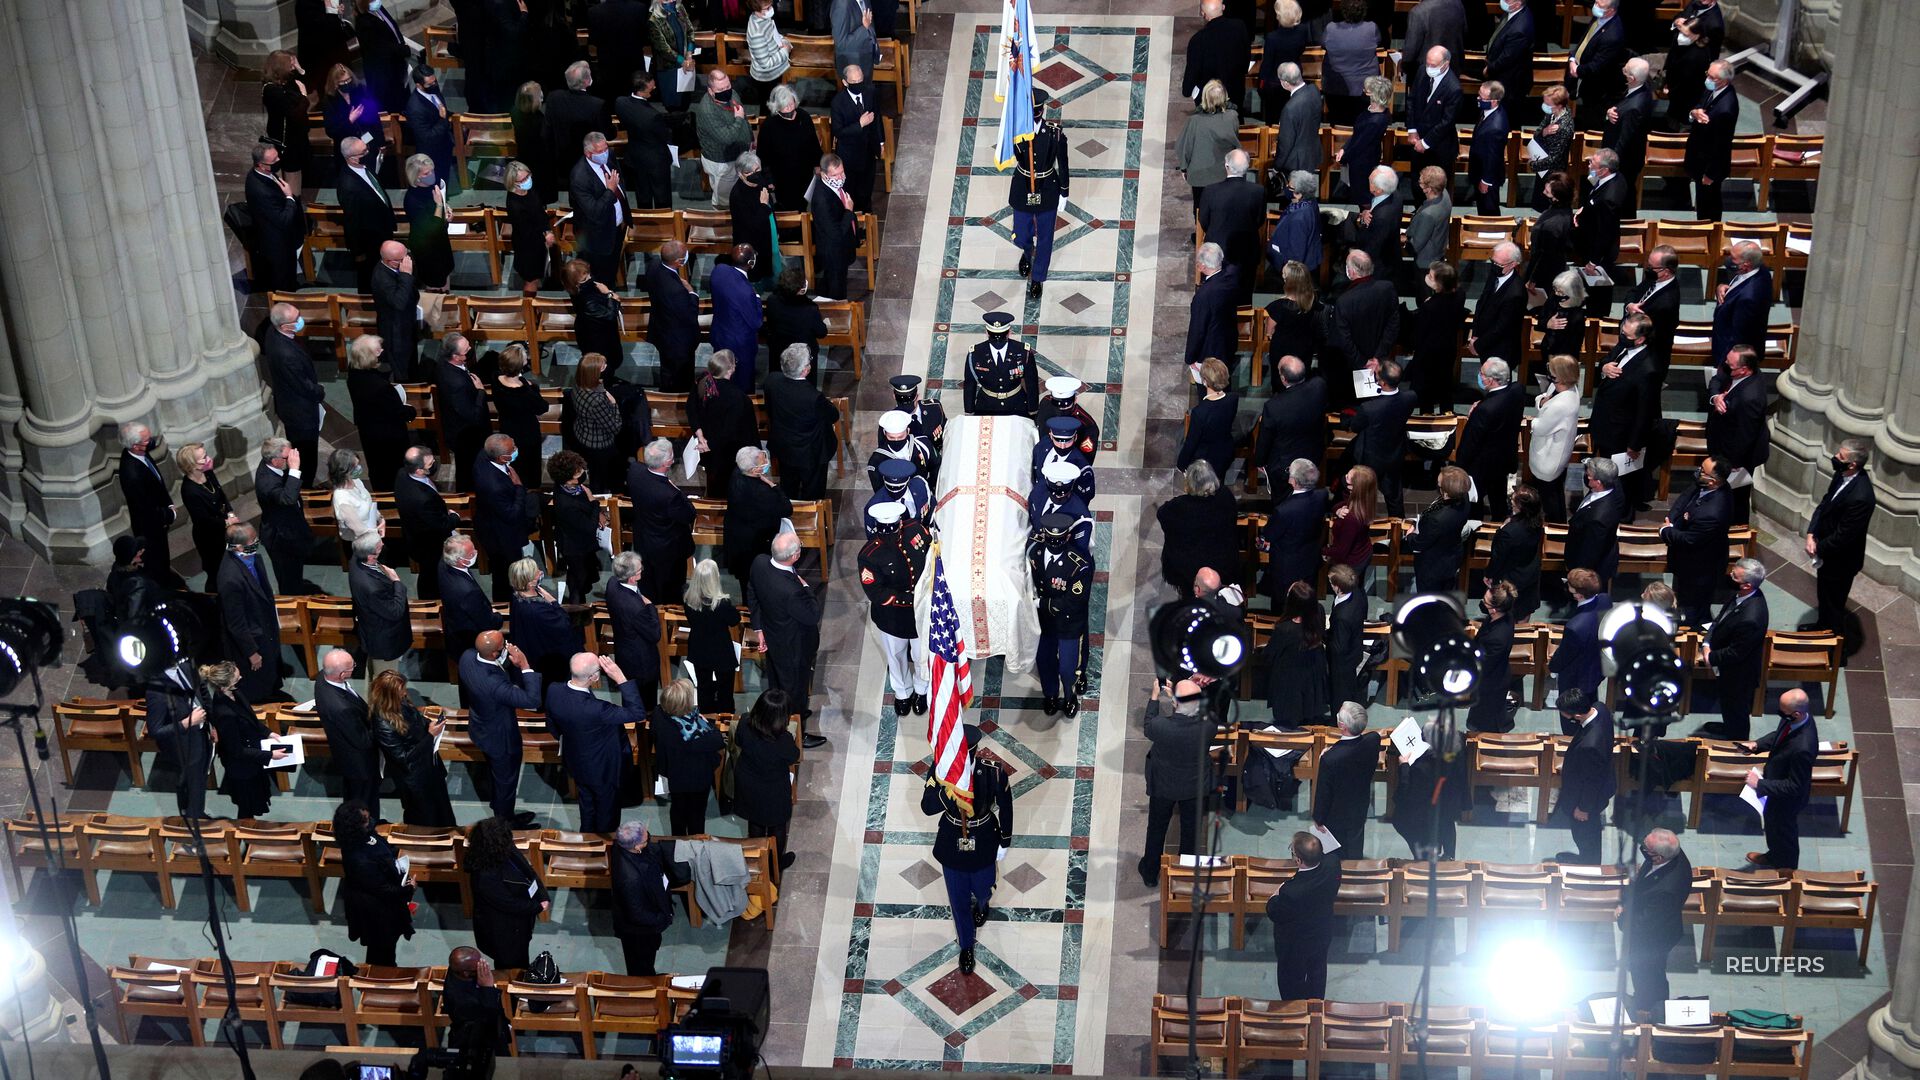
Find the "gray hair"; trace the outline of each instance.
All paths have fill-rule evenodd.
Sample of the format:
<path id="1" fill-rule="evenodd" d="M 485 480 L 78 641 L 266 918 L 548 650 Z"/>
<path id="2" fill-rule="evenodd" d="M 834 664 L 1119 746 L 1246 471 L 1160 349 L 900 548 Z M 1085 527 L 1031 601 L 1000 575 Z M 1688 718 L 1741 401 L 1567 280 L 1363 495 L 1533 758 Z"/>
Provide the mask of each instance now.
<path id="1" fill-rule="evenodd" d="M 458 346 L 469 342 L 464 334 L 457 332 L 451 332 L 444 335 L 441 340 L 440 357 L 448 358 L 456 354 Z"/>
<path id="2" fill-rule="evenodd" d="M 1611 489 L 1617 485 L 1619 476 L 1618 466 L 1609 457 L 1588 458 L 1584 464 L 1585 473 L 1597 480 L 1604 488 Z"/>
<path id="3" fill-rule="evenodd" d="M 1517 264 L 1522 256 L 1522 252 L 1518 244 L 1511 241 L 1501 241 L 1494 246 L 1491 255 L 1496 258 L 1504 257 L 1510 262 Z"/>
<path id="4" fill-rule="evenodd" d="M 1317 486 L 1320 478 L 1320 470 L 1313 462 L 1305 458 L 1296 458 L 1288 465 L 1287 472 L 1289 481 L 1296 490 L 1308 490 Z"/>
<path id="5" fill-rule="evenodd" d="M 139 423 L 121 425 L 119 436 L 123 448 L 129 449 L 148 439 L 152 434 L 151 430 L 147 425 Z"/>
<path id="6" fill-rule="evenodd" d="M 483 454 L 488 460 L 497 462 L 508 457 L 516 447 L 511 436 L 500 433 L 496 433 L 487 437 L 483 443 Z"/>
<path id="7" fill-rule="evenodd" d="M 637 821 L 627 821 L 620 824 L 615 831 L 614 839 L 623 849 L 632 850 L 642 845 L 650 836 L 649 831 L 644 823 Z"/>
<path id="8" fill-rule="evenodd" d="M 709 374 L 719 378 L 729 377 L 737 368 L 737 358 L 731 349 L 715 349 L 709 356 L 706 367 Z"/>
<path id="9" fill-rule="evenodd" d="M 1741 558 L 1734 563 L 1734 572 L 1742 583 L 1752 585 L 1757 587 L 1764 582 L 1767 575 L 1766 567 L 1758 560 L 1753 558 Z"/>
<path id="10" fill-rule="evenodd" d="M 472 539 L 464 534 L 456 532 L 449 535 L 442 545 L 442 561 L 449 564 L 464 557 L 465 553 L 473 544 Z"/>
<path id="11" fill-rule="evenodd" d="M 1242 177 L 1250 167 L 1250 157 L 1244 149 L 1237 147 L 1224 154 L 1223 165 L 1229 178 Z"/>
<path id="12" fill-rule="evenodd" d="M 812 362 L 810 351 L 806 343 L 797 342 L 784 349 L 780 355 L 781 370 L 788 378 L 801 379 L 805 376 Z"/>
<path id="13" fill-rule="evenodd" d="M 675 458 L 672 443 L 665 436 L 652 441 L 644 448 L 643 459 L 647 468 L 657 470 L 667 468 Z"/>
<path id="14" fill-rule="evenodd" d="M 1311 197 L 1318 194 L 1319 186 L 1319 179 L 1316 173 L 1306 170 L 1295 170 L 1289 174 L 1287 185 L 1291 191 L 1304 197 Z"/>
<path id="15" fill-rule="evenodd" d="M 606 135 L 599 131 L 590 131 L 582 138 L 582 149 L 586 152 L 592 152 L 592 147 L 609 141 Z"/>
<path id="16" fill-rule="evenodd" d="M 364 140 L 357 136 L 349 136 L 339 141 L 339 152 L 342 158 L 352 157 L 366 152 L 366 145 Z"/>
<path id="17" fill-rule="evenodd" d="M 1287 62 L 1279 65 L 1276 71 L 1276 76 L 1281 83 L 1290 86 L 1299 86 L 1303 81 L 1302 70 L 1297 63 Z"/>
<path id="18" fill-rule="evenodd" d="M 1838 455 L 1852 464 L 1864 465 L 1869 460 L 1871 449 L 1867 440 L 1859 438 L 1848 438 L 1841 442 L 1838 449 Z"/>
<path id="19" fill-rule="evenodd" d="M 622 551 L 613 557 L 612 568 L 615 581 L 629 581 L 641 572 L 643 567 L 643 559 L 639 553 L 632 551 Z"/>
<path id="20" fill-rule="evenodd" d="M 354 561 L 359 562 L 364 562 L 379 551 L 383 543 L 382 537 L 375 531 L 367 531 L 356 535 L 351 545 Z"/>
<path id="21" fill-rule="evenodd" d="M 1736 261 L 1744 268 L 1749 269 L 1764 265 L 1764 252 L 1760 245 L 1750 240 L 1736 242 L 1732 246 L 1732 254 Z"/>
<path id="22" fill-rule="evenodd" d="M 1368 183 L 1370 191 L 1379 194 L 1397 190 L 1399 182 L 1399 176 L 1391 166 L 1381 165 L 1374 168 L 1369 174 Z"/>
<path id="23" fill-rule="evenodd" d="M 790 564 L 798 558 L 802 546 L 797 533 L 785 532 L 775 536 L 770 545 L 770 553 L 774 561 L 784 564 Z"/>
<path id="24" fill-rule="evenodd" d="M 284 453 L 292 447 L 290 441 L 282 437 L 275 436 L 263 440 L 260 446 L 260 452 L 263 460 L 269 460 Z"/>
<path id="25" fill-rule="evenodd" d="M 1568 269 L 1555 276 L 1551 282 L 1553 288 L 1565 292 L 1574 305 L 1584 305 L 1587 299 L 1588 291 L 1580 270 Z"/>
<path id="26" fill-rule="evenodd" d="M 1392 81 L 1379 75 L 1367 77 L 1363 84 L 1363 91 L 1371 102 L 1390 107 L 1394 96 L 1394 85 Z"/>
<path id="27" fill-rule="evenodd" d="M 1216 271 L 1221 269 L 1224 263 L 1224 251 L 1218 243 L 1208 242 L 1200 245 L 1196 255 L 1198 263 L 1205 271 Z"/>
<path id="28" fill-rule="evenodd" d="M 788 105 L 798 106 L 798 98 L 794 91 L 786 84 L 780 84 L 771 91 L 768 101 L 769 108 L 774 112 L 785 112 Z"/>
<path id="29" fill-rule="evenodd" d="M 1603 148 L 1594 152 L 1592 156 L 1593 163 L 1606 169 L 1610 174 L 1618 171 L 1620 162 L 1618 153 L 1611 149 Z"/>
<path id="30" fill-rule="evenodd" d="M 1676 834 L 1666 828 L 1652 829 L 1645 838 L 1647 848 L 1664 860 L 1669 860 L 1679 853 L 1681 845 Z"/>
<path id="31" fill-rule="evenodd" d="M 297 307 L 290 303 L 282 303 L 273 304 L 269 314 L 269 320 L 276 328 L 291 324 L 297 321 L 300 316 Z"/>
<path id="32" fill-rule="evenodd" d="M 743 472 L 751 472 L 761 469 L 766 463 L 766 452 L 756 446 L 747 446 L 739 449 L 735 456 L 735 465 L 737 470 Z"/>
<path id="33" fill-rule="evenodd" d="M 1336 723 L 1343 733 L 1349 735 L 1358 735 L 1367 729 L 1367 715 L 1364 705 L 1354 701 L 1345 701 L 1339 707 L 1336 714 Z"/>
<path id="34" fill-rule="evenodd" d="M 1210 463 L 1200 460 L 1188 466 L 1184 474 L 1186 489 L 1189 494 L 1205 497 L 1215 494 L 1219 488 L 1219 478 Z"/>
<path id="35" fill-rule="evenodd" d="M 351 671 L 353 664 L 352 655 L 344 649 L 334 648 L 322 655 L 321 664 L 323 675 L 330 677 L 337 677 L 339 673 Z"/>
<path id="36" fill-rule="evenodd" d="M 750 150 L 742 153 L 735 159 L 735 167 L 742 174 L 751 174 L 761 168 L 762 162 L 758 154 Z"/>
<path id="37" fill-rule="evenodd" d="M 683 593 L 684 606 L 690 610 L 709 610 L 717 606 L 718 601 L 727 598 L 727 594 L 721 584 L 718 563 L 709 557 L 696 562 Z"/>
<path id="38" fill-rule="evenodd" d="M 591 75 L 591 67 L 587 61 L 582 60 L 570 64 L 565 70 L 565 81 L 568 89 L 575 91 L 584 90 L 590 81 Z"/>
<path id="39" fill-rule="evenodd" d="M 1346 265 L 1349 278 L 1370 277 L 1374 271 L 1374 264 L 1370 255 L 1361 249 L 1354 249 L 1349 252 L 1346 259 Z"/>
<path id="40" fill-rule="evenodd" d="M 1511 381 L 1512 376 L 1511 370 L 1506 361 L 1498 358 L 1489 358 L 1480 365 L 1480 373 L 1488 380 L 1498 386 L 1507 386 Z"/>

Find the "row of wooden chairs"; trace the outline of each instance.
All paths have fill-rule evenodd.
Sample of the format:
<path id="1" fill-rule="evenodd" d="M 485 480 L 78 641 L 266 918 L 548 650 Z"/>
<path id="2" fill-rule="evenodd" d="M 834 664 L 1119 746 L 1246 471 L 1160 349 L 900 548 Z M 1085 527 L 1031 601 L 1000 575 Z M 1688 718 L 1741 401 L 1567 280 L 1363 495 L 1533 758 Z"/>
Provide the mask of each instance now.
<path id="1" fill-rule="evenodd" d="M 286 1049 L 288 1024 L 341 1030 L 345 1045 L 377 1050 L 363 1041 L 368 1030 L 407 1032 L 428 1048 L 437 1046 L 451 1022 L 443 1002 L 446 967 L 358 967 L 354 975 L 308 976 L 302 962 L 234 961 L 236 993 L 232 999 L 242 1022 L 263 1026 L 268 1049 Z M 642 977 L 595 971 L 562 973 L 562 983 L 555 985 L 522 982 L 515 971 L 496 972 L 504 1012 L 517 1035 L 508 1046 L 518 1056 L 518 1033 L 552 1033 L 577 1035 L 587 1060 L 601 1056 L 601 1039 L 625 1035 L 654 1039 L 662 1029 L 685 1014 L 697 996 L 699 988 L 673 976 Z M 147 1018 L 182 1022 L 193 1045 L 204 1046 L 206 1024 L 224 1019 L 229 1003 L 218 958 L 159 958 L 135 954 L 106 970 L 113 992 L 121 1043 L 136 1042 Z"/>
<path id="2" fill-rule="evenodd" d="M 1439 918 L 1468 920 L 1466 947 L 1470 951 L 1486 926 L 1532 918 L 1553 926 L 1576 923 L 1612 926 L 1630 876 L 1623 867 L 1563 865 L 1558 863 L 1505 864 L 1476 861 L 1442 861 L 1434 871 L 1423 861 L 1391 859 L 1342 860 L 1340 891 L 1335 914 L 1387 920 L 1389 952 L 1399 951 L 1404 920 L 1427 917 L 1431 886 Z M 1791 955 L 1801 928 L 1859 931 L 1858 961 L 1866 963 L 1879 883 L 1867 880 L 1864 872 L 1748 871 L 1696 866 L 1683 918 L 1688 924 L 1705 927 L 1699 962 L 1711 963 L 1720 926 L 1781 929 L 1780 955 Z M 1169 946 L 1171 917 L 1195 915 L 1202 881 L 1211 897 L 1205 913 L 1229 915 L 1235 949 L 1245 948 L 1247 920 L 1265 917 L 1267 901 L 1298 871 L 1296 860 L 1242 855 L 1212 856 L 1214 866 L 1202 865 L 1199 857 L 1161 853 L 1158 924 L 1160 947 Z"/>
<path id="3" fill-rule="evenodd" d="M 99 871 L 154 874 L 163 908 L 175 907 L 174 877 L 197 877 L 203 872 L 190 832 L 182 819 L 96 814 L 64 819 L 58 827 L 30 815 L 4 821 L 7 850 L 19 886 L 22 868 L 78 870 L 90 904 L 100 905 Z M 343 877 L 342 861 L 330 822 L 296 823 L 246 820 L 203 822 L 205 849 L 217 877 L 232 880 L 240 910 L 249 912 L 248 879 L 272 878 L 305 881 L 314 911 L 324 913 L 323 879 Z M 549 829 L 515 832 L 515 841 L 543 885 L 549 888 L 611 890 L 610 836 Z M 451 884 L 459 891 L 463 914 L 472 917 L 472 891 L 465 864 L 466 830 L 381 824 L 378 829 L 399 855 L 410 859 L 409 869 L 417 884 Z M 717 841 L 741 846 L 749 872 L 748 896 L 758 900 L 768 930 L 774 929 L 779 871 L 773 840 L 702 835 L 669 839 Z M 674 890 L 686 900 L 690 922 L 697 928 L 705 920 L 690 883 Z"/>
<path id="4" fill-rule="evenodd" d="M 1519 1025 L 1490 1019 L 1482 1007 L 1433 1004 L 1426 1015 L 1425 1065 L 1476 1077 L 1547 1074 L 1557 1080 L 1597 1074 L 1620 1080 L 1676 1076 L 1808 1078 L 1815 1036 L 1807 1030 L 1760 1030 L 1733 1025 L 1724 1014 L 1715 1014 L 1710 1024 L 1684 1027 L 1627 1023 L 1619 1041 L 1612 1027 L 1574 1019 Z M 1198 997 L 1191 1012 L 1183 995 L 1155 994 L 1151 1022 L 1151 1050 L 1156 1070 L 1167 1060 L 1185 1060 L 1190 1035 L 1201 1058 L 1230 1078 L 1252 1073 L 1261 1061 L 1303 1062 L 1308 1080 L 1318 1080 L 1327 1065 L 1382 1069 L 1389 1080 L 1412 1074 L 1421 1058 L 1416 1033 L 1419 1009 L 1406 1003 L 1273 1000 L 1237 997 Z"/>

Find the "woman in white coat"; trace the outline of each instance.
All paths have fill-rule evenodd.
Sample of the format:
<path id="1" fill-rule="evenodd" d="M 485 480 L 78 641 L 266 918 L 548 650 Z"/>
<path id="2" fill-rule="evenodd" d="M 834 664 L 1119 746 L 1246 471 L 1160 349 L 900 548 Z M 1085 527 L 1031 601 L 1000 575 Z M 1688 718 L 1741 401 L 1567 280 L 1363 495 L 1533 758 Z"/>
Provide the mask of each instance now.
<path id="1" fill-rule="evenodd" d="M 1543 515 L 1547 521 L 1561 524 L 1567 520 L 1565 481 L 1577 430 L 1580 400 L 1578 361 L 1567 355 L 1555 355 L 1548 360 L 1547 369 L 1553 385 L 1536 399 L 1538 411 L 1532 423 L 1528 457 L 1528 468 L 1533 484 L 1541 494 Z"/>

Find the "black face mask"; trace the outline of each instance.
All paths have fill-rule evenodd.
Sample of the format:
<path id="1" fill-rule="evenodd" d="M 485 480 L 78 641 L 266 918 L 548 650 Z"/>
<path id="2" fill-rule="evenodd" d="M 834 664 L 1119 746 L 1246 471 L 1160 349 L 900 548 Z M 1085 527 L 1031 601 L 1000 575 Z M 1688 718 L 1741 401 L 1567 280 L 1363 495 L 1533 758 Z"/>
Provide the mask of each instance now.
<path id="1" fill-rule="evenodd" d="M 1655 858 L 1655 852 L 1649 847 L 1643 843 L 1639 847 L 1639 851 L 1643 858 L 1650 860 Z"/>
<path id="2" fill-rule="evenodd" d="M 1050 498 L 1055 501 L 1065 501 L 1070 495 L 1072 484 L 1058 485 L 1048 483 L 1047 490 Z"/>
<path id="3" fill-rule="evenodd" d="M 730 88 L 726 90 L 716 91 L 712 94 L 716 101 L 725 104 L 732 102 L 733 92 Z"/>
<path id="4" fill-rule="evenodd" d="M 1782 712 L 1778 715 L 1783 723 L 1790 726 L 1799 720 L 1799 715 L 1792 712 Z"/>
<path id="5" fill-rule="evenodd" d="M 1494 614 L 1494 610 L 1490 606 L 1485 600 L 1478 601 L 1478 606 L 1483 616 L 1491 618 Z"/>
<path id="6" fill-rule="evenodd" d="M 1063 534 L 1049 534 L 1044 539 L 1044 544 L 1048 549 L 1057 550 L 1064 548 L 1067 543 L 1067 536 Z"/>
<path id="7" fill-rule="evenodd" d="M 1829 460 L 1833 470 L 1836 474 L 1843 475 L 1849 471 L 1849 464 L 1842 458 L 1835 456 Z"/>

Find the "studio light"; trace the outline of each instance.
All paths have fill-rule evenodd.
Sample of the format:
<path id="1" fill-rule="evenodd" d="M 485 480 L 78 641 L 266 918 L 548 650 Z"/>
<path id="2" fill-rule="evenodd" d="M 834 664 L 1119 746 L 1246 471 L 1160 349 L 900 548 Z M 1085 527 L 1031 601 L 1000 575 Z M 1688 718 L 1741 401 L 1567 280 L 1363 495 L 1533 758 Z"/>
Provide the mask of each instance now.
<path id="1" fill-rule="evenodd" d="M 147 613 L 121 623 L 116 629 L 113 650 L 114 659 L 137 680 L 144 681 L 160 674 L 173 665 L 190 657 L 198 639 L 200 622 L 186 606 L 163 601 Z"/>
<path id="2" fill-rule="evenodd" d="M 1154 658 L 1162 674 L 1198 674 L 1224 679 L 1238 672 L 1246 663 L 1248 652 L 1248 633 L 1244 625 L 1207 602 L 1198 600 L 1176 600 L 1160 607 L 1150 619 L 1150 636 Z"/>
<path id="3" fill-rule="evenodd" d="M 0 696 L 9 695 L 34 668 L 59 665 L 64 636 L 56 609 L 49 603 L 29 598 L 0 598 Z"/>
<path id="4" fill-rule="evenodd" d="M 1598 634 L 1603 644 L 1602 657 L 1605 674 L 1618 679 L 1626 703 L 1641 716 L 1670 715 L 1679 703 L 1685 667 L 1673 645 L 1675 627 L 1670 615 L 1659 606 L 1636 602 L 1616 604 L 1602 618 Z"/>
<path id="5" fill-rule="evenodd" d="M 1568 1005 L 1570 991 L 1565 958 L 1545 937 L 1524 936 L 1506 940 L 1495 949 L 1483 973 L 1485 996 L 1490 1003 L 1494 1017 L 1505 1022 L 1524 1025 L 1545 1022 L 1559 1017 Z"/>
<path id="6" fill-rule="evenodd" d="M 1428 704 L 1469 704 L 1473 700 L 1480 674 L 1481 651 L 1466 632 L 1465 610 L 1459 598 L 1450 594 L 1430 593 L 1413 596 L 1394 613 L 1392 642 L 1409 660 L 1411 681 L 1416 694 Z"/>

